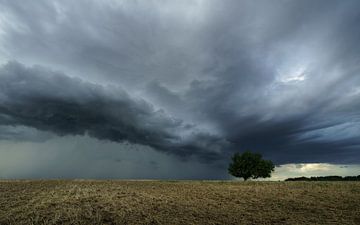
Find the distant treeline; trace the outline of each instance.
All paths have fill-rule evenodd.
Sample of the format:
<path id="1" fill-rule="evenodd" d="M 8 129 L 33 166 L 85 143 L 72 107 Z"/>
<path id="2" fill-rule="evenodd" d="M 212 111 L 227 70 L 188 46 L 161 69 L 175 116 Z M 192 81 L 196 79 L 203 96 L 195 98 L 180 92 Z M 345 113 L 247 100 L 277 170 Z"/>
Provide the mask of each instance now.
<path id="1" fill-rule="evenodd" d="M 284 181 L 360 181 L 360 175 L 356 176 L 344 176 L 346 177 L 338 176 L 327 176 L 313 177 L 307 178 L 309 177 L 303 177 L 289 178 Z"/>

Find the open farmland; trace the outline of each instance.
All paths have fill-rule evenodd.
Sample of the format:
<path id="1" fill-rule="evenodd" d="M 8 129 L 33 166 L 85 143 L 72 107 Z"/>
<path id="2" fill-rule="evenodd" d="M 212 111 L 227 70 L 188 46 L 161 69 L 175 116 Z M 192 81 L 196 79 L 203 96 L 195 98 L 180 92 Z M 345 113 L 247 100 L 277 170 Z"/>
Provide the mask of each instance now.
<path id="1" fill-rule="evenodd" d="M 223 182 L 201 181 L 88 181 L 74 180 L 70 181 L 56 180 L 46 181 L 0 181 L 0 224 L 328 224 L 360 224 L 360 182 Z"/>

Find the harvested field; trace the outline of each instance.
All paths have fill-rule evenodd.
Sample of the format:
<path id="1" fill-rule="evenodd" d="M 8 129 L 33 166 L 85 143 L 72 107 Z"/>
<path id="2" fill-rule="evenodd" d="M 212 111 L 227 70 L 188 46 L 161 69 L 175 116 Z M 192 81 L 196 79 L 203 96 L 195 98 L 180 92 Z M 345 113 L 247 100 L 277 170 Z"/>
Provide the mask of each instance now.
<path id="1" fill-rule="evenodd" d="M 345 225 L 360 224 L 360 182 L 223 182 L 201 181 L 88 181 L 74 180 L 70 181 L 56 180 L 47 181 L 0 181 L 0 224 L 327 224 L 341 224 Z"/>

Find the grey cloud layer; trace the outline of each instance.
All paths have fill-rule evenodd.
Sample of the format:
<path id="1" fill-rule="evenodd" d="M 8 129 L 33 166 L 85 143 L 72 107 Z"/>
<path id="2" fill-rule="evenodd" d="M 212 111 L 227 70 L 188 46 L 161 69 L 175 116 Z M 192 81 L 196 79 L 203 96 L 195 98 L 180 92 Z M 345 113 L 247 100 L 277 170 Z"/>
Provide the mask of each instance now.
<path id="1" fill-rule="evenodd" d="M 217 156 L 219 152 L 213 152 L 224 145 L 225 141 L 218 137 L 205 133 L 198 132 L 192 127 L 175 118 L 170 117 L 161 110 L 155 110 L 153 106 L 141 99 L 134 99 L 118 88 L 109 86 L 105 87 L 85 82 L 77 78 L 71 78 L 65 75 L 51 71 L 41 67 L 27 68 L 16 62 L 11 62 L 3 67 L 0 71 L 0 113 L 2 125 L 21 125 L 53 132 L 59 135 L 82 135 L 87 134 L 95 138 L 119 142 L 129 141 L 128 142 L 150 146 L 158 150 L 164 151 L 183 156 L 198 155 L 205 159 Z"/>
<path id="2" fill-rule="evenodd" d="M 102 84 L 96 86 L 71 78 L 63 78 L 70 91 L 59 96 L 52 93 L 47 87 L 29 88 L 31 81 L 26 86 L 24 95 L 2 88 L 1 93 L 21 102 L 3 101 L 3 114 L 0 118 L 8 124 L 20 124 L 53 131 L 59 134 L 81 134 L 88 130 L 92 136 L 114 140 L 127 140 L 182 155 L 196 154 L 206 159 L 227 158 L 232 152 L 247 149 L 261 152 L 278 163 L 297 162 L 317 162 L 360 163 L 360 103 L 360 75 L 359 60 L 360 54 L 359 1 L 282 1 L 148 1 L 144 2 L 107 0 L 103 1 L 40 1 L 36 3 L 19 1 L 1 1 L 2 20 L 0 27 L 1 50 L 4 60 L 17 60 L 27 65 L 38 64 L 59 70 L 85 80 Z M 35 111 L 34 107 L 44 109 L 44 102 L 48 102 L 53 118 L 39 122 L 29 121 L 22 115 L 12 115 L 20 108 Z M 35 72 L 20 65 L 10 64 L 2 69 L 3 73 L 11 67 L 17 67 L 56 90 L 61 90 L 56 81 L 48 78 L 47 72 Z M 103 89 L 109 82 L 124 88 L 128 94 L 121 93 L 115 97 Z M 2 77 L 3 85 L 16 81 Z M 147 102 L 135 101 L 137 95 Z M 76 120 L 75 125 L 69 125 L 71 120 Z M 91 101 L 102 106 L 96 108 Z M 116 135 L 111 132 L 115 125 Z M 102 119 L 97 123 L 93 117 Z M 154 108 L 165 110 L 156 112 Z M 42 119 L 47 114 L 40 114 Z"/>

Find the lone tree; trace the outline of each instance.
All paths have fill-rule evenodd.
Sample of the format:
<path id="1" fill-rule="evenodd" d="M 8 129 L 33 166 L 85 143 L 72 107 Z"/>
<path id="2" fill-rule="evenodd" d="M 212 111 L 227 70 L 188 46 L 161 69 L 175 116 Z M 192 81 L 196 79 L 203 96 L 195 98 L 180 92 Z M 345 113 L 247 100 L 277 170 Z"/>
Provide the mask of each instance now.
<path id="1" fill-rule="evenodd" d="M 254 153 L 247 151 L 242 154 L 236 153 L 235 153 L 229 166 L 228 170 L 229 174 L 234 175 L 232 176 L 243 178 L 245 181 L 250 178 L 256 179 L 261 177 L 264 178 L 271 177 L 271 172 L 274 171 L 274 165 L 271 160 L 266 160 L 262 159 L 262 155 L 257 153 Z"/>

